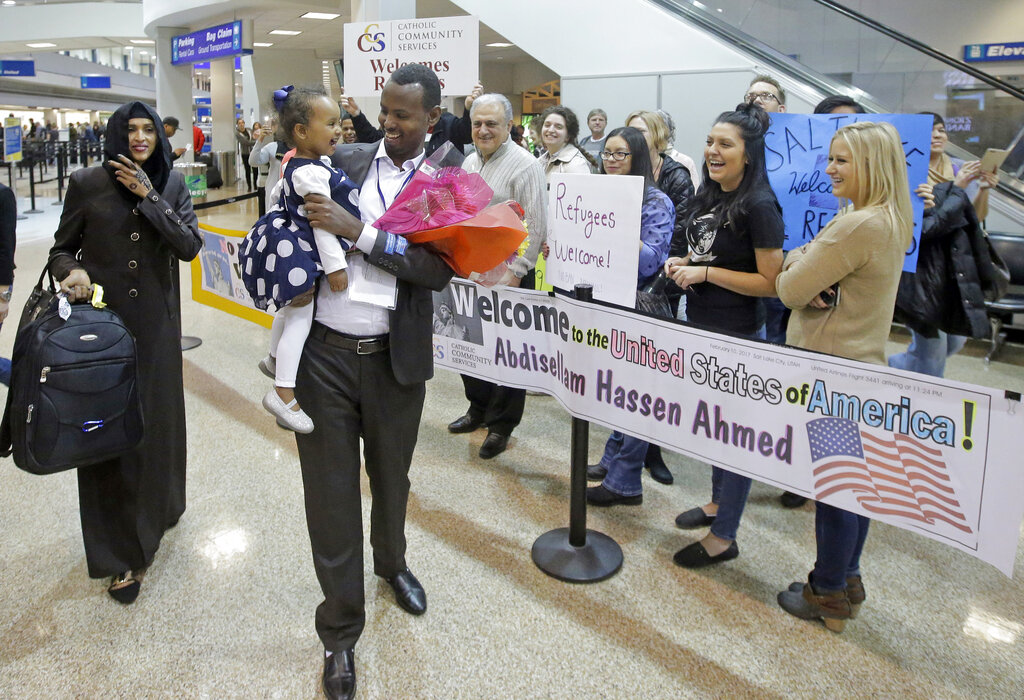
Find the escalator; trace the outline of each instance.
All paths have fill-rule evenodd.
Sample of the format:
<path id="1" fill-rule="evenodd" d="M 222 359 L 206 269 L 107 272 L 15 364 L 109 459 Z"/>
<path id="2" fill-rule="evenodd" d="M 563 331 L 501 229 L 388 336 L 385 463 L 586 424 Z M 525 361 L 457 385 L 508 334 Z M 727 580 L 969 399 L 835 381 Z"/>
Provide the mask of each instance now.
<path id="1" fill-rule="evenodd" d="M 847 94 L 872 112 L 892 113 L 934 112 L 944 116 L 950 137 L 949 154 L 967 160 L 980 159 L 989 148 L 1008 151 L 999 171 L 999 184 L 990 199 L 989 229 L 1024 233 L 1024 81 L 1017 76 L 1002 80 L 831 0 L 707 0 L 649 0 L 664 11 L 743 51 L 775 74 L 800 83 L 821 94 Z"/>

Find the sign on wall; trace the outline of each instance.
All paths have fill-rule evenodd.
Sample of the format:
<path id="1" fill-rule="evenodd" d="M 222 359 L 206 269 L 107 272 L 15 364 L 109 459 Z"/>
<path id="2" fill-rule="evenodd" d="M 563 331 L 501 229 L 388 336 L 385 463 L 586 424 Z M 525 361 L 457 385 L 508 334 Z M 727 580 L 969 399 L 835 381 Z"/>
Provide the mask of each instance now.
<path id="1" fill-rule="evenodd" d="M 111 88 L 111 77 L 106 75 L 84 75 L 80 77 L 80 87 L 83 89 L 107 89 Z"/>
<path id="2" fill-rule="evenodd" d="M 230 23 L 199 30 L 191 33 L 172 37 L 172 65 L 179 65 L 203 62 L 215 59 L 247 53 L 242 47 L 242 21 L 235 21 Z"/>
<path id="3" fill-rule="evenodd" d="M 34 60 L 2 60 L 0 63 L 0 75 L 5 76 L 31 77 L 36 75 L 34 63 Z"/>
<path id="4" fill-rule="evenodd" d="M 1016 61 L 1024 61 L 1024 42 L 1015 42 L 1011 43 L 981 44 L 964 45 L 964 62 Z"/>
<path id="5" fill-rule="evenodd" d="M 932 117 L 927 115 L 833 114 L 818 115 L 773 113 L 770 129 L 765 137 L 766 165 L 772 187 L 783 210 L 786 236 L 783 247 L 786 251 L 799 247 L 813 239 L 834 217 L 838 207 L 838 201 L 832 194 L 831 178 L 825 173 L 831 138 L 842 126 L 860 121 L 887 122 L 895 126 L 902 139 L 907 165 L 914 225 L 914 239 L 904 261 L 904 270 L 915 272 L 924 208 L 923 201 L 912 191 L 927 181 L 932 125 Z"/>
<path id="6" fill-rule="evenodd" d="M 344 27 L 345 90 L 348 94 L 372 96 L 379 95 L 390 76 L 398 67 L 411 63 L 420 63 L 428 66 L 437 74 L 443 95 L 466 95 L 471 93 L 479 78 L 479 19 L 471 16 L 348 23 Z"/>
<path id="7" fill-rule="evenodd" d="M 629 307 L 634 307 L 639 261 L 640 227 L 644 184 L 643 177 L 552 173 L 548 194 L 548 256 L 545 283 L 571 291 L 576 284 L 592 284 L 595 299 Z"/>

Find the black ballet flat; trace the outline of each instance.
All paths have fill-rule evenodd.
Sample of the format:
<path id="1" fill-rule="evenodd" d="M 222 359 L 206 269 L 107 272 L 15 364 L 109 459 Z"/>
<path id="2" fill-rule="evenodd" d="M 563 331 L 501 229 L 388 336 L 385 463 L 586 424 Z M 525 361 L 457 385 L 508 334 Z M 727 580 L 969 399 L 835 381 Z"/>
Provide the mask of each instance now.
<path id="1" fill-rule="evenodd" d="M 110 584 L 107 590 L 108 594 L 116 601 L 125 605 L 132 604 L 137 598 L 140 592 L 142 580 L 145 573 L 145 569 L 134 572 L 130 571 L 123 572 L 117 575 L 113 576 Z"/>

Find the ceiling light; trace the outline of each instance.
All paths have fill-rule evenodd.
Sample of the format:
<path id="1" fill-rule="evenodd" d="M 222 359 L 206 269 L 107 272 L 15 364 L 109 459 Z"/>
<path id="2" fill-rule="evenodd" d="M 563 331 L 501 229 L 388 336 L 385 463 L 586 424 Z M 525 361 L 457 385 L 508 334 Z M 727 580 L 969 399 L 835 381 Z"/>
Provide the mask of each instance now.
<path id="1" fill-rule="evenodd" d="M 272 42 L 268 43 L 269 42 L 254 42 L 252 47 L 270 47 L 274 45 Z"/>
<path id="2" fill-rule="evenodd" d="M 141 53 L 139 54 L 144 55 L 148 55 L 149 52 L 144 50 L 139 52 Z"/>
<path id="3" fill-rule="evenodd" d="M 312 12 L 308 12 L 303 15 L 299 18 L 305 19 L 322 20 L 332 20 L 340 16 L 339 14 L 331 13 Z"/>
<path id="4" fill-rule="evenodd" d="M 131 39 L 130 42 L 134 44 L 147 45 L 151 45 L 155 44 L 155 40 L 145 39 Z"/>
<path id="5" fill-rule="evenodd" d="M 16 4 L 15 0 L 3 0 L 2 4 L 6 6 L 10 6 Z"/>
<path id="6" fill-rule="evenodd" d="M 487 47 L 500 48 L 505 48 L 514 46 L 514 43 L 500 42 L 493 43 L 486 44 Z"/>
<path id="7" fill-rule="evenodd" d="M 26 46 L 32 48 L 47 48 L 56 47 L 56 44 L 47 42 L 41 42 L 37 43 L 27 43 Z"/>
<path id="8" fill-rule="evenodd" d="M 269 34 L 274 35 L 294 36 L 301 34 L 301 31 L 289 30 L 283 30 L 277 29 L 269 32 Z"/>

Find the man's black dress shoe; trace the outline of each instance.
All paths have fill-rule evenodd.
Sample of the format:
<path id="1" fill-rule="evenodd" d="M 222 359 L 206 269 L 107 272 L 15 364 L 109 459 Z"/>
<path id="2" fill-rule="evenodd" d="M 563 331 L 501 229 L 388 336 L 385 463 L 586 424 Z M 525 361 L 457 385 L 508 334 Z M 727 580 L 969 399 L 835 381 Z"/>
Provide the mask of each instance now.
<path id="1" fill-rule="evenodd" d="M 808 500 L 807 498 L 791 492 L 786 491 L 781 494 L 780 501 L 783 506 L 790 509 L 802 507 Z"/>
<path id="2" fill-rule="evenodd" d="M 651 444 L 648 448 L 645 458 L 644 467 L 649 470 L 651 477 L 656 481 L 663 484 L 670 485 L 674 483 L 674 478 L 664 461 L 659 446 Z"/>
<path id="3" fill-rule="evenodd" d="M 354 666 L 354 649 L 347 649 L 333 654 L 325 659 L 322 685 L 325 696 L 330 700 L 350 700 L 354 697 L 356 688 L 356 678 Z"/>
<path id="4" fill-rule="evenodd" d="M 412 615 L 422 615 L 427 608 L 426 594 L 421 584 L 409 570 L 405 569 L 394 576 L 385 579 L 394 591 L 397 604 Z"/>
<path id="5" fill-rule="evenodd" d="M 479 451 L 479 457 L 483 459 L 490 459 L 504 452 L 507 447 L 509 437 L 495 432 L 490 432 L 485 439 Z"/>
<path id="6" fill-rule="evenodd" d="M 587 489 L 586 496 L 587 502 L 592 505 L 603 507 L 617 505 L 641 505 L 643 501 L 642 494 L 634 496 L 623 496 L 615 493 L 605 488 L 602 484 Z"/>
<path id="7" fill-rule="evenodd" d="M 482 418 L 475 417 L 467 413 L 449 424 L 448 427 L 449 432 L 458 434 L 472 432 L 479 428 L 483 423 Z"/>
<path id="8" fill-rule="evenodd" d="M 588 465 L 587 470 L 587 481 L 602 481 L 607 474 L 607 468 L 599 463 L 592 465 Z"/>

